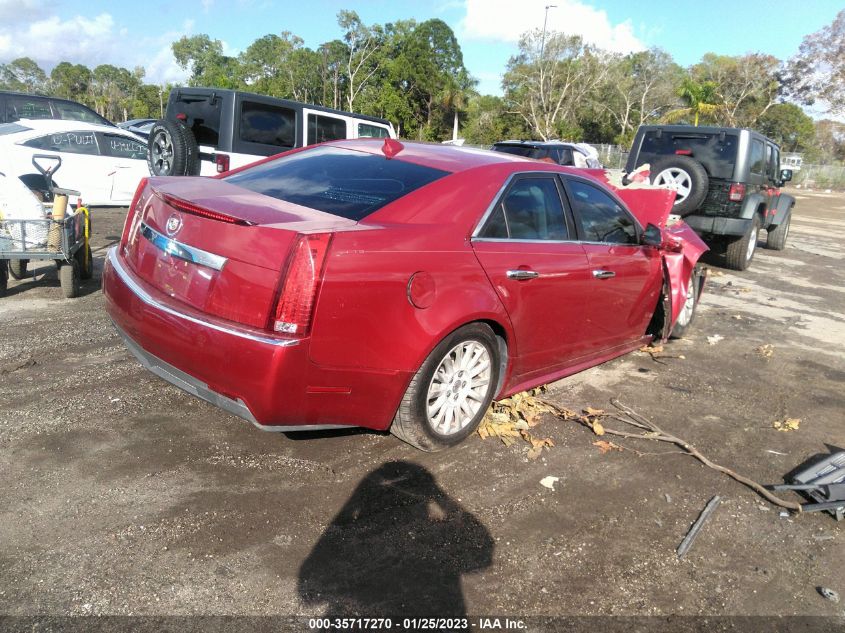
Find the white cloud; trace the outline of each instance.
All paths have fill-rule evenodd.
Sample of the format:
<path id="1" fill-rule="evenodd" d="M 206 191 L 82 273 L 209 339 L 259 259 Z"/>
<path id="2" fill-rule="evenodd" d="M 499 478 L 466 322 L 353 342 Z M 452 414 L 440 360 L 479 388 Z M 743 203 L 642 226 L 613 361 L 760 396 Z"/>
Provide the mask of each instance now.
<path id="1" fill-rule="evenodd" d="M 517 3 L 510 0 L 466 0 L 466 14 L 460 25 L 461 36 L 468 39 L 493 40 L 516 43 L 523 32 L 543 27 L 546 6 L 550 4 L 549 0 L 523 0 Z M 625 53 L 644 49 L 645 45 L 635 36 L 633 26 L 629 20 L 613 25 L 606 12 L 595 8 L 577 0 L 552 0 L 557 6 L 548 10 L 547 30 L 582 36 L 588 42 L 610 51 Z"/>
<path id="2" fill-rule="evenodd" d="M 129 36 L 137 31 L 129 25 L 118 25 L 110 13 L 102 13 L 93 17 L 78 15 L 66 19 L 55 14 L 44 16 L 43 8 L 36 16 L 17 20 L 16 24 L 0 20 L 0 64 L 25 55 L 30 57 L 49 73 L 55 65 L 62 61 L 84 64 L 92 69 L 101 64 L 110 64 L 131 69 L 142 65 L 146 70 L 145 81 L 151 83 L 184 82 L 188 75 L 175 63 L 170 44 L 192 30 L 193 21 L 186 21 L 182 28 L 155 36 Z M 9 9 L 7 0 L 0 0 L 0 17 Z"/>

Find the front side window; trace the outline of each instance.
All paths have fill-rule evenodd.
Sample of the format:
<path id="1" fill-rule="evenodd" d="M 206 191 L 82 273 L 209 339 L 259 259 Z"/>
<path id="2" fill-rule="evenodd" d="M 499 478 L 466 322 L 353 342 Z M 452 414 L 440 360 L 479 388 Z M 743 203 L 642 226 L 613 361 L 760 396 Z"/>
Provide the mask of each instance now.
<path id="1" fill-rule="evenodd" d="M 26 141 L 23 145 L 39 149 L 77 154 L 92 155 L 98 155 L 99 151 L 94 132 L 90 131 L 76 131 L 51 134 Z"/>
<path id="2" fill-rule="evenodd" d="M 577 180 L 569 180 L 569 188 L 572 195 L 571 201 L 575 215 L 580 221 L 585 241 L 624 244 L 638 244 L 637 232 L 635 223 L 622 207 L 610 196 L 596 187 Z"/>
<path id="3" fill-rule="evenodd" d="M 383 156 L 326 146 L 320 146 L 245 169 L 224 179 L 228 182 L 258 193 L 303 206 L 357 221 L 417 189 L 446 176 L 448 172 L 396 159 L 388 159 Z"/>
<path id="4" fill-rule="evenodd" d="M 756 140 L 752 141 L 750 160 L 750 169 L 751 173 L 757 174 L 761 175 L 765 173 L 765 162 L 764 145 L 762 141 Z"/>
<path id="5" fill-rule="evenodd" d="M 111 134 L 104 134 L 106 149 L 111 156 L 122 158 L 146 160 L 147 156 L 147 146 L 139 142 L 121 135 Z"/>
<path id="6" fill-rule="evenodd" d="M 307 144 L 310 145 L 323 142 L 347 138 L 346 120 L 328 116 L 309 114 L 308 121 Z"/>
<path id="7" fill-rule="evenodd" d="M 562 203 L 554 178 L 521 178 L 514 183 L 496 207 L 478 237 L 489 238 L 524 240 L 565 240 L 569 239 Z"/>
<path id="8" fill-rule="evenodd" d="M 282 148 L 291 148 L 295 147 L 296 112 L 291 109 L 254 102 L 244 101 L 241 109 L 239 137 L 241 141 L 276 146 Z"/>
<path id="9" fill-rule="evenodd" d="M 372 124 L 358 123 L 358 138 L 390 138 L 389 130 L 384 127 Z"/>

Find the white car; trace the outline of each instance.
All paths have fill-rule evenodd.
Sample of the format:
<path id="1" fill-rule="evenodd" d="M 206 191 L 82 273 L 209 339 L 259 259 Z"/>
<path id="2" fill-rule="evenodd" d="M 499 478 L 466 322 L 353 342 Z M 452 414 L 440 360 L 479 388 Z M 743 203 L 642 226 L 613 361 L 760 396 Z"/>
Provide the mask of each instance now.
<path id="1" fill-rule="evenodd" d="M 146 143 L 136 135 L 119 128 L 68 120 L 32 120 L 22 119 L 16 122 L 0 124 L 0 171 L 8 176 L 17 176 L 33 190 L 43 190 L 47 183 L 32 162 L 34 156 L 61 157 L 61 166 L 53 175 L 54 186 L 80 191 L 82 201 L 89 206 L 128 206 L 141 179 L 148 176 Z M 50 166 L 50 160 L 39 159 L 40 164 Z M 70 203 L 75 205 L 76 199 L 71 196 Z"/>

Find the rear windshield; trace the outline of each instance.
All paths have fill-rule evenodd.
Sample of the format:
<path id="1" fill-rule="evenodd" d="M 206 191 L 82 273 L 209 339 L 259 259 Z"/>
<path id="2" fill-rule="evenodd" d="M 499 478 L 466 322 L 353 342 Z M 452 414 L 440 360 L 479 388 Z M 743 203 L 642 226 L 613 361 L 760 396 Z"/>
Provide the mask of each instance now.
<path id="1" fill-rule="evenodd" d="M 394 159 L 389 160 L 382 156 L 332 147 L 321 147 L 279 158 L 245 170 L 223 179 L 229 182 L 258 193 L 353 220 L 358 221 L 388 204 L 448 174 L 448 172 Z"/>
<path id="2" fill-rule="evenodd" d="M 222 100 L 219 96 L 212 101 L 209 95 L 178 94 L 169 104 L 167 114 L 169 119 L 183 118 L 179 115 L 185 115 L 186 124 L 192 131 L 199 145 L 206 145 L 217 146 L 219 141 L 220 115 Z"/>
<path id="3" fill-rule="evenodd" d="M 706 134 L 690 132 L 678 133 L 664 132 L 660 136 L 655 132 L 646 132 L 642 143 L 638 160 L 638 166 L 647 163 L 653 164 L 662 157 L 679 153 L 689 155 L 704 166 L 710 177 L 727 180 L 732 178 L 737 155 L 738 139 L 737 134 Z"/>

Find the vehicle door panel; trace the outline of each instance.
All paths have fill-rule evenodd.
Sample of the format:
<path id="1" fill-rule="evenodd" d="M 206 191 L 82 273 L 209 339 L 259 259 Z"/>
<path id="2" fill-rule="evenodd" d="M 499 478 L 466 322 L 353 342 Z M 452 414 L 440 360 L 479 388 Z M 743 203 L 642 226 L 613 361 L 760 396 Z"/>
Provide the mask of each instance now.
<path id="1" fill-rule="evenodd" d="M 485 224 L 473 240 L 474 251 L 510 317 L 516 337 L 514 373 L 522 376 L 542 373 L 556 367 L 564 367 L 585 353 L 582 337 L 583 300 L 591 283 L 586 255 L 582 246 L 574 241 L 569 241 L 571 222 L 565 216 L 556 179 L 553 175 L 517 179 L 504 194 Z M 529 211 L 518 209 L 520 196 L 540 205 L 556 218 L 538 225 L 524 220 Z"/>
<path id="2" fill-rule="evenodd" d="M 659 254 L 656 249 L 640 245 L 639 241 L 640 227 L 621 202 L 593 183 L 574 177 L 565 177 L 566 189 L 590 268 L 590 291 L 585 306 L 583 338 L 593 351 L 605 350 L 634 341 L 643 336 L 656 306 L 662 285 L 662 274 Z"/>

